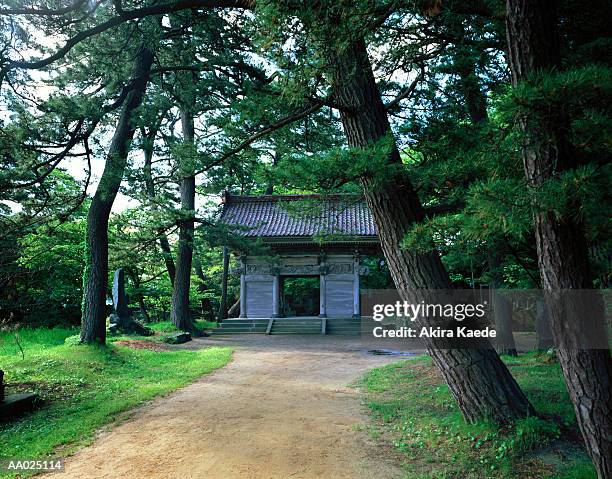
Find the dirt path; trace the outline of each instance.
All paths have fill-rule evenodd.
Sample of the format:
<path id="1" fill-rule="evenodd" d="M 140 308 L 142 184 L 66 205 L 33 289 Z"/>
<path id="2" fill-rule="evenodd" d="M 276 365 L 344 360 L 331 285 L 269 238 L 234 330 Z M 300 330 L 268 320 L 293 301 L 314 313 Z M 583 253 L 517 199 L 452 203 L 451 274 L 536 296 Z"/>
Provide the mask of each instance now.
<path id="1" fill-rule="evenodd" d="M 402 472 L 386 457 L 388 453 L 367 439 L 367 434 L 357 428 L 367 422 L 355 389 L 346 387 L 367 369 L 399 359 L 366 354 L 357 340 L 329 337 L 242 336 L 229 338 L 195 340 L 189 347 L 201 347 L 212 344 L 231 344 L 237 347 L 233 361 L 226 367 L 170 395 L 141 408 L 126 422 L 101 435 L 95 443 L 67 459 L 65 473 L 52 475 L 49 479 L 70 478 L 204 478 L 208 479 L 371 478 L 376 477 L 382 479 L 400 477 Z"/>

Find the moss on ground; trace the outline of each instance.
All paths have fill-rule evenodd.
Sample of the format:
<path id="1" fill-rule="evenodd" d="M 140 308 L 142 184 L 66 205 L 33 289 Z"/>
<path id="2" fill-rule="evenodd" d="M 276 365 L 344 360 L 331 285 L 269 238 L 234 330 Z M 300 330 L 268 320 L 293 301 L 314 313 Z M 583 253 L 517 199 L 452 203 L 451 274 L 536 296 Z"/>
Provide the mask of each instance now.
<path id="1" fill-rule="evenodd" d="M 360 383 L 368 407 L 374 419 L 370 435 L 393 445 L 394 452 L 405 465 L 406 478 L 522 478 L 590 479 L 596 477 L 589 459 L 578 440 L 577 427 L 572 405 L 567 394 L 559 366 L 551 355 L 531 353 L 515 358 L 504 358 L 512 373 L 538 411 L 552 419 L 527 418 L 507 427 L 501 428 L 491 423 L 467 424 L 463 419 L 449 390 L 429 358 L 424 357 L 392 364 L 368 372 Z"/>

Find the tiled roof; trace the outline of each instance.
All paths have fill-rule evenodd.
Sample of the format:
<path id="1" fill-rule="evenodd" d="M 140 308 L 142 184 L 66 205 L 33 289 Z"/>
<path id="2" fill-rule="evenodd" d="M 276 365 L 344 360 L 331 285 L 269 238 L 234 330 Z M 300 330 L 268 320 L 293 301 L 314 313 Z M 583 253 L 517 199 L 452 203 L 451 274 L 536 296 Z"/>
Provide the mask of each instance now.
<path id="1" fill-rule="evenodd" d="M 338 241 L 342 241 L 342 236 L 357 240 L 366 240 L 377 241 L 377 231 L 370 211 L 363 197 L 359 195 L 342 194 L 326 195 L 282 195 L 236 196 L 225 193 L 223 200 L 223 208 L 220 219 L 221 223 L 236 227 L 234 230 L 237 234 L 248 237 L 299 239 L 308 239 L 314 236 L 331 235 Z"/>

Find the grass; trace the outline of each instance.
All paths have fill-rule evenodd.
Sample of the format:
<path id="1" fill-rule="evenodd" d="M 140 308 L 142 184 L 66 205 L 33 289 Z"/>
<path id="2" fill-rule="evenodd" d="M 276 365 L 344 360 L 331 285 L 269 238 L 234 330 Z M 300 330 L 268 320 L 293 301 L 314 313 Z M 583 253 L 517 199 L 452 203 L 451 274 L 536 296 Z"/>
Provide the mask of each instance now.
<path id="1" fill-rule="evenodd" d="M 157 322 L 148 323 L 145 325 L 154 331 L 167 333 L 180 332 L 174 325 L 171 321 L 161 321 Z M 217 323 L 209 321 L 200 320 L 196 320 L 195 324 L 197 328 L 202 330 L 207 329 L 211 329 L 217 327 Z"/>
<path id="2" fill-rule="evenodd" d="M 490 423 L 467 424 L 462 418 L 448 388 L 429 358 L 424 357 L 392 364 L 369 371 L 361 381 L 366 403 L 374 419 L 369 435 L 393 445 L 394 452 L 405 465 L 406 479 L 442 478 L 507 478 L 596 479 L 595 472 L 586 454 L 573 435 L 570 441 L 562 431 L 577 429 L 573 409 L 565 388 L 559 365 L 547 354 L 530 353 L 517 358 L 503 358 L 538 412 L 556 419 L 550 421 L 533 417 L 519 421 L 513 425 L 502 428 Z"/>
<path id="3" fill-rule="evenodd" d="M 5 380 L 8 384 L 7 393 L 27 390 L 38 392 L 44 401 L 43 407 L 17 421 L 0 425 L 0 459 L 13 458 L 41 459 L 66 456 L 81 446 L 91 442 L 96 431 L 103 426 L 126 416 L 126 412 L 145 401 L 166 394 L 191 382 L 202 375 L 225 365 L 231 359 L 232 349 L 218 347 L 195 350 L 172 350 L 154 351 L 146 349 L 134 349 L 113 343 L 120 339 L 151 339 L 138 337 L 117 337 L 112 339 L 108 346 L 92 346 L 78 345 L 75 336 L 77 329 L 56 328 L 52 329 L 24 329 L 19 334 L 25 357 L 24 359 L 11 334 L 0 332 L 0 366 L 5 372 Z M 5 474 L 0 477 L 12 477 Z"/>
<path id="4" fill-rule="evenodd" d="M 158 322 L 147 323 L 146 326 L 154 331 L 155 335 L 156 336 L 148 338 L 151 339 L 160 341 L 181 331 L 175 327 L 171 321 L 160 321 Z M 194 322 L 197 329 L 202 330 L 217 328 L 217 323 L 208 321 L 196 320 Z M 118 339 L 129 339 L 132 337 L 118 336 L 113 336 L 108 339 L 111 341 L 115 341 Z"/>

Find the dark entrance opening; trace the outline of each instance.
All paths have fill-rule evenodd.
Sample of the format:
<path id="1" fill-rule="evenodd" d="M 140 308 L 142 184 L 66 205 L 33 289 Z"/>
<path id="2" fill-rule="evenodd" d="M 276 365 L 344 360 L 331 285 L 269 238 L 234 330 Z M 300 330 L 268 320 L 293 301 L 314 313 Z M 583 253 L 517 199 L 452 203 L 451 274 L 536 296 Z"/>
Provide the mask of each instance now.
<path id="1" fill-rule="evenodd" d="M 319 295 L 320 283 L 319 276 L 305 276 L 303 277 L 281 277 L 281 315 L 285 317 L 298 316 L 319 316 Z"/>

